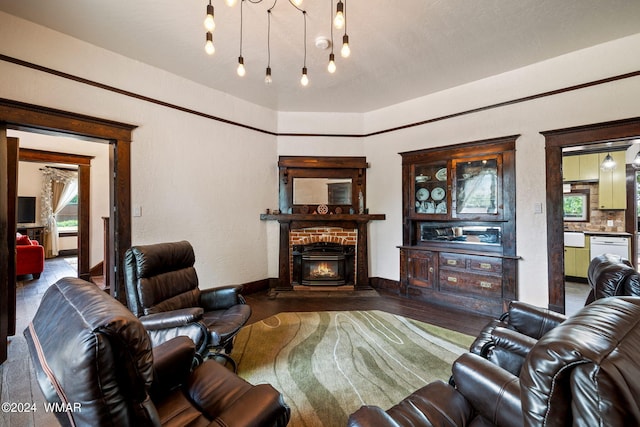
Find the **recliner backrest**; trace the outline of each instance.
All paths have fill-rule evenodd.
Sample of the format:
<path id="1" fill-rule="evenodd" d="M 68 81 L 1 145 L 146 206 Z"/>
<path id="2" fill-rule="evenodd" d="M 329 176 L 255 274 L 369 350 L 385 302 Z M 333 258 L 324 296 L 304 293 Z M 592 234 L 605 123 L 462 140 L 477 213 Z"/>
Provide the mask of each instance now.
<path id="1" fill-rule="evenodd" d="M 125 282 L 127 289 L 127 300 L 130 310 L 138 317 L 145 315 L 185 308 L 199 306 L 200 291 L 198 287 L 198 278 L 194 267 L 195 257 L 193 248 L 188 241 L 174 242 L 131 247 L 125 254 Z"/>
<path id="2" fill-rule="evenodd" d="M 613 297 L 598 300 L 582 309 L 576 314 L 543 336 L 529 353 L 520 375 L 522 406 L 526 425 L 537 426 L 594 425 L 640 425 L 640 365 L 637 360 L 640 343 L 640 297 Z"/>
<path id="3" fill-rule="evenodd" d="M 603 254 L 592 259 L 589 265 L 587 276 L 591 289 L 585 305 L 599 299 L 614 296 L 640 296 L 640 274 L 636 271 L 628 260 L 616 255 L 608 254 Z"/>
<path id="4" fill-rule="evenodd" d="M 155 407 L 149 398 L 148 391 L 153 380 L 153 357 L 150 342 L 146 331 L 138 319 L 114 298 L 105 298 L 104 292 L 92 284 L 76 278 L 64 278 L 49 287 L 44 295 L 34 318 L 24 333 L 37 375 L 38 381 L 47 401 L 69 405 L 75 425 L 150 425 L 157 422 L 158 416 Z M 55 414 L 63 425 L 73 424 L 64 412 Z"/>

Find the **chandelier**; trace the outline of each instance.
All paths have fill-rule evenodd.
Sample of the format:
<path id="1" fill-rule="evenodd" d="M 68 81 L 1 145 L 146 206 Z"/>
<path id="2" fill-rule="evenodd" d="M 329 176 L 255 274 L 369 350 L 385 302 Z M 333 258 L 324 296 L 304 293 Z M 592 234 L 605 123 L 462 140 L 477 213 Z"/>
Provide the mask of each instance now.
<path id="1" fill-rule="evenodd" d="M 343 30 L 341 56 L 346 59 L 350 55 L 349 38 L 347 30 L 346 0 L 338 0 L 334 10 L 334 0 L 330 0 L 330 18 L 329 23 L 331 30 L 331 39 L 322 38 L 316 39 L 316 46 L 326 49 L 331 48 L 327 65 L 327 71 L 332 74 L 336 72 L 333 37 L 334 28 L 338 30 Z M 307 86 L 309 82 L 308 71 L 306 62 L 307 58 L 307 12 L 302 7 L 303 0 L 286 0 L 286 2 L 296 9 L 302 15 L 304 31 L 303 41 L 304 53 L 301 70 L 300 82 L 302 86 Z M 214 8 L 210 0 L 206 10 L 206 16 L 204 23 L 206 33 L 205 52 L 212 56 L 215 52 L 213 33 L 215 29 Z M 268 86 L 273 81 L 271 65 L 271 15 L 279 0 L 273 0 L 273 4 L 267 11 L 267 48 L 266 69 L 264 81 Z M 261 3 L 265 0 L 240 0 L 240 37 L 240 41 L 237 71 L 238 76 L 243 77 L 246 73 L 242 51 L 243 45 L 243 6 L 245 2 L 253 4 Z M 228 7 L 232 7 L 236 4 L 237 0 L 224 0 Z"/>

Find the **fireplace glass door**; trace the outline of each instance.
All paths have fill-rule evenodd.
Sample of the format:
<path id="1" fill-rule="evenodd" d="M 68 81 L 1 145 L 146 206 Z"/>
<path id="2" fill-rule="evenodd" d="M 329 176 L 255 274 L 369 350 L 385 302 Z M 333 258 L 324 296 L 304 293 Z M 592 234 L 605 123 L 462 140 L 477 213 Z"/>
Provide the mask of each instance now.
<path id="1" fill-rule="evenodd" d="M 344 271 L 345 259 L 344 255 L 340 254 L 335 254 L 320 252 L 313 252 L 302 255 L 302 285 L 331 285 L 336 286 L 345 284 L 345 275 Z"/>

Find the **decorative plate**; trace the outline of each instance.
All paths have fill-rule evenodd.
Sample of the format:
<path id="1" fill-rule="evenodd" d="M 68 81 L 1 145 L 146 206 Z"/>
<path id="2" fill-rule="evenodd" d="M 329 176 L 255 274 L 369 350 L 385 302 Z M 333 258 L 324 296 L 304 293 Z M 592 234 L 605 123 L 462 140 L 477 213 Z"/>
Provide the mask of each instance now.
<path id="1" fill-rule="evenodd" d="M 416 184 L 417 183 L 422 183 L 427 182 L 430 178 L 430 176 L 426 176 L 422 174 L 420 175 L 415 177 Z"/>
<path id="2" fill-rule="evenodd" d="M 439 201 L 445 198 L 446 193 L 444 189 L 440 187 L 437 187 L 432 189 L 431 194 L 432 199 L 436 201 Z"/>
<path id="3" fill-rule="evenodd" d="M 447 179 L 447 170 L 446 168 L 442 168 L 438 170 L 435 175 L 436 179 L 440 181 L 446 181 Z"/>
<path id="4" fill-rule="evenodd" d="M 426 201 L 429 197 L 429 190 L 425 188 L 420 188 L 422 189 L 417 190 L 416 195 L 416 199 L 419 201 Z"/>
<path id="5" fill-rule="evenodd" d="M 317 212 L 320 214 L 327 214 L 329 210 L 327 205 L 325 204 L 320 204 L 317 209 Z"/>
<path id="6" fill-rule="evenodd" d="M 342 208 L 338 206 L 339 207 L 334 208 L 336 209 L 334 210 L 335 214 L 341 214 L 342 212 Z"/>
<path id="7" fill-rule="evenodd" d="M 443 214 L 447 212 L 447 207 L 445 202 L 441 202 L 436 206 L 435 211 L 436 214 Z"/>
<path id="8" fill-rule="evenodd" d="M 308 214 L 309 212 L 309 206 L 305 205 L 303 205 L 300 210 L 301 210 L 302 215 L 303 214 Z"/>

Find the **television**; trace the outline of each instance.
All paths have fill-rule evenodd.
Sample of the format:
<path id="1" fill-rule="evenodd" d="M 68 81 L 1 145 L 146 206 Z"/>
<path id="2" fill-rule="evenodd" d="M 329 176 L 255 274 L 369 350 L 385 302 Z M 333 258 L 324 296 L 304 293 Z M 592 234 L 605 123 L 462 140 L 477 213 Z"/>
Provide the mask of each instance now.
<path id="1" fill-rule="evenodd" d="M 36 197 L 26 196 L 18 196 L 17 219 L 18 224 L 28 224 L 36 222 Z"/>

